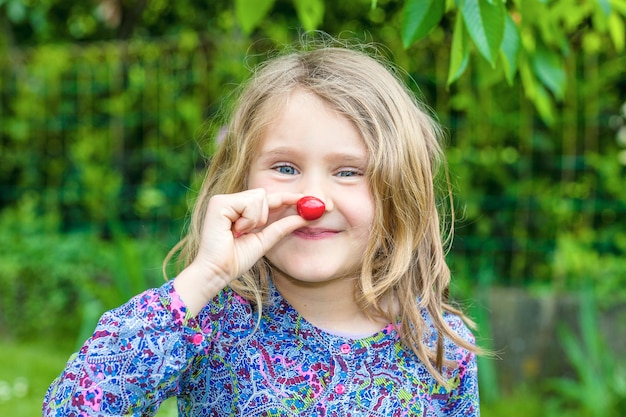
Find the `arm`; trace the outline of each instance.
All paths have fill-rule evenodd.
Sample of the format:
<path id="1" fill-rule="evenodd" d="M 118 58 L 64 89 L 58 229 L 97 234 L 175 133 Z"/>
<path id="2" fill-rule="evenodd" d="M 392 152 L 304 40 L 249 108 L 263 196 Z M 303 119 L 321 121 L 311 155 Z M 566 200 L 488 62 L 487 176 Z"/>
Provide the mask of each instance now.
<path id="1" fill-rule="evenodd" d="M 160 288 L 146 291 L 120 307 L 103 314 L 93 335 L 70 360 L 62 375 L 53 382 L 45 397 L 42 416 L 63 415 L 104 416 L 135 414 L 153 414 L 163 400 L 178 393 L 181 388 L 178 383 L 181 376 L 188 368 L 192 358 L 196 355 L 204 338 L 196 335 L 207 335 L 212 329 L 202 330 L 188 314 L 184 305 L 172 287 L 172 283 L 168 282 Z"/>
<path id="2" fill-rule="evenodd" d="M 106 416 L 133 414 L 148 415 L 154 414 L 162 400 L 181 393 L 182 376 L 202 346 L 213 332 L 212 328 L 200 329 L 194 318 L 208 303 L 234 279 L 242 275 L 278 241 L 307 222 L 298 216 L 287 216 L 266 225 L 270 210 L 297 203 L 298 194 L 267 194 L 260 189 L 228 195 L 214 196 L 209 202 L 196 259 L 171 282 L 158 289 L 145 292 L 122 306 L 103 315 L 93 335 L 71 359 L 62 375 L 53 382 L 46 395 L 43 408 L 43 416 L 61 415 Z"/>
<path id="3" fill-rule="evenodd" d="M 450 392 L 447 403 L 443 409 L 444 415 L 452 417 L 480 417 L 480 412 L 478 380 L 476 356 L 473 352 L 463 351 L 461 358 L 458 363 L 459 367 L 455 376 L 455 385 L 459 384 Z"/>
<path id="4" fill-rule="evenodd" d="M 478 377 L 477 359 L 475 353 L 459 347 L 449 342 L 446 347 L 447 351 L 452 352 L 450 357 L 455 363 L 455 369 L 450 369 L 450 381 L 452 384 L 452 389 L 447 396 L 447 400 L 442 410 L 445 416 L 456 417 L 480 417 L 480 411 Z M 470 330 L 461 319 L 452 315 L 447 317 L 448 325 L 464 339 L 470 343 L 475 344 L 475 338 Z"/>

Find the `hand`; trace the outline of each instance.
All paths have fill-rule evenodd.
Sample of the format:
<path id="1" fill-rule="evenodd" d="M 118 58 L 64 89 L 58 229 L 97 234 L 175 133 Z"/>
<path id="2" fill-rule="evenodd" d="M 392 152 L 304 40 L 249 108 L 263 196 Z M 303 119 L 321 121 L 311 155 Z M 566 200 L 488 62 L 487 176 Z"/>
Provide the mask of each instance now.
<path id="1" fill-rule="evenodd" d="M 247 271 L 271 248 L 283 238 L 298 228 L 306 225 L 307 221 L 296 215 L 283 217 L 268 224 L 270 213 L 278 214 L 289 205 L 295 205 L 302 195 L 293 193 L 276 193 L 268 194 L 262 189 L 253 189 L 234 194 L 216 195 L 210 199 L 205 216 L 200 245 L 196 257 L 188 267 L 177 277 L 174 285 L 192 313 L 196 313 L 224 287 Z"/>

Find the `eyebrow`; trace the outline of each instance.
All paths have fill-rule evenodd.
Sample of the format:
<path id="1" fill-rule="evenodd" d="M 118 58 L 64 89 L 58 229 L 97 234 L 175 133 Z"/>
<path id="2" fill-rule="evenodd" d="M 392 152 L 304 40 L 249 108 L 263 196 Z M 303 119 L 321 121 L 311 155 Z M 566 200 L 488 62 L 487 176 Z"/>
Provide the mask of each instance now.
<path id="1" fill-rule="evenodd" d="M 299 154 L 301 153 L 297 148 L 291 147 L 282 146 L 282 147 L 273 148 L 268 150 L 261 149 L 259 153 L 260 157 L 268 158 L 281 157 L 295 154 Z"/>
<path id="2" fill-rule="evenodd" d="M 275 148 L 265 151 L 261 150 L 259 154 L 259 159 L 268 160 L 279 159 L 291 156 L 299 157 L 304 153 L 297 148 L 285 146 Z M 360 155 L 356 155 L 352 153 L 336 152 L 327 154 L 327 159 L 331 161 L 339 161 L 343 163 L 353 163 L 359 165 L 365 165 L 368 161 L 367 154 Z"/>

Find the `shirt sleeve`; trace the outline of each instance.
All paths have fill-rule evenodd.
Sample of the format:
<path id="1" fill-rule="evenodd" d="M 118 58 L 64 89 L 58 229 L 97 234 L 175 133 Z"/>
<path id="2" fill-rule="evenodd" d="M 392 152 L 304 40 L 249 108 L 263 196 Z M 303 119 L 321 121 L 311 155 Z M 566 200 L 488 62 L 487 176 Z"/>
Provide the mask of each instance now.
<path id="1" fill-rule="evenodd" d="M 194 318 L 188 314 L 182 301 L 169 281 L 161 287 L 149 290 L 135 297 L 125 304 L 104 314 L 99 321 L 92 337 L 88 339 L 79 351 L 71 356 L 64 371 L 50 386 L 45 396 L 43 406 L 43 416 L 95 416 L 154 415 L 162 401 L 180 392 L 184 373 L 190 366 L 195 356 L 205 348 L 211 329 L 202 330 Z"/>
<path id="2" fill-rule="evenodd" d="M 455 369 L 448 369 L 450 378 L 449 381 L 451 388 L 444 397 L 446 400 L 443 405 L 442 409 L 443 415 L 453 417 L 480 417 L 479 395 L 477 362 L 475 353 L 471 352 L 448 341 L 446 348 L 447 351 L 452 353 L 449 358 L 453 360 L 456 364 Z M 475 343 L 475 339 L 472 333 L 462 321 L 461 319 L 455 316 L 448 316 L 447 320 L 451 328 L 455 331 L 465 340 L 473 344 Z"/>
<path id="3" fill-rule="evenodd" d="M 454 378 L 456 379 L 455 386 L 448 395 L 448 400 L 443 408 L 444 415 L 452 417 L 456 416 L 461 417 L 480 417 L 479 394 L 477 372 L 476 357 L 474 353 L 465 351 L 463 357 L 460 361 L 458 371 Z"/>

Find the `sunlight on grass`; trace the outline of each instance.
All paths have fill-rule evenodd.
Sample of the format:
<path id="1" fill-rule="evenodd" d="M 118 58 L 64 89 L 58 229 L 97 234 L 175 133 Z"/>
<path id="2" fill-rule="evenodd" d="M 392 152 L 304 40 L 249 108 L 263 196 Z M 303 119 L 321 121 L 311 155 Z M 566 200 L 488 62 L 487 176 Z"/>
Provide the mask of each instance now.
<path id="1" fill-rule="evenodd" d="M 61 373 L 71 353 L 71 349 L 65 350 L 53 347 L 58 345 L 58 340 L 54 343 L 18 342 L 8 341 L 0 339 L 0 416 L 38 417 L 42 414 L 41 409 L 44 395 L 51 382 Z M 156 416 L 161 417 L 177 417 L 176 399 L 172 398 L 164 402 Z"/>
<path id="2" fill-rule="evenodd" d="M 171 398 L 162 403 L 162 404 L 158 412 L 155 416 L 158 417 L 177 417 L 178 413 L 176 405 L 176 398 Z"/>
<path id="3" fill-rule="evenodd" d="M 53 349 L 54 343 L 17 343 L 9 341 L 0 340 L 0 396 L 0 416 L 41 417 L 41 407 L 46 390 L 52 381 L 60 374 L 66 363 L 69 353 Z"/>

